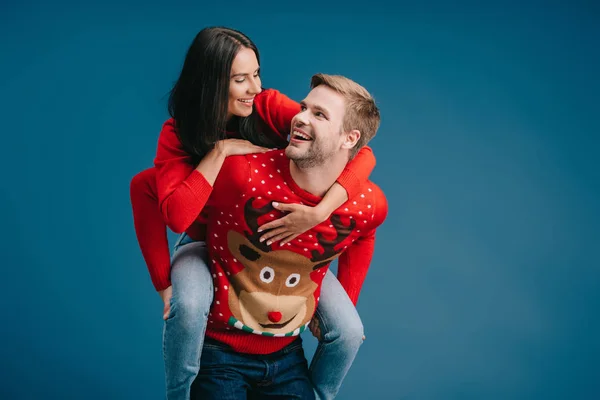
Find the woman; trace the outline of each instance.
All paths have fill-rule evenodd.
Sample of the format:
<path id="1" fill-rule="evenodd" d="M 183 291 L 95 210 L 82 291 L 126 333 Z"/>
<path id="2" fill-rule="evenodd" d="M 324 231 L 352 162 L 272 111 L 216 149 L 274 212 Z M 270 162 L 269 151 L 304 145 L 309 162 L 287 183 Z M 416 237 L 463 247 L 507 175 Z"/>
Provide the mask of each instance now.
<path id="1" fill-rule="evenodd" d="M 180 76 L 170 94 L 169 111 L 172 118 L 165 122 L 159 138 L 155 167 L 136 175 L 131 182 L 131 196 L 136 233 L 154 285 L 164 301 L 163 317 L 165 321 L 163 340 L 167 393 L 169 399 L 189 399 L 191 385 L 200 367 L 200 357 L 213 290 L 207 253 L 204 243 L 206 217 L 202 211 L 225 157 L 260 152 L 269 148 L 286 146 L 292 117 L 300 111 L 300 105 L 274 90 L 262 89 L 259 70 L 259 52 L 250 39 L 240 32 L 225 28 L 206 28 L 199 32 L 188 50 Z M 350 299 L 326 295 L 343 292 L 340 283 L 333 276 L 323 285 L 320 305 L 311 329 L 321 340 L 311 366 L 311 377 L 319 398 L 332 398 L 336 393 L 362 341 L 362 324 Z M 318 206 L 310 207 L 294 204 L 279 204 L 278 209 L 290 212 L 285 217 L 260 227 L 268 243 L 278 241 L 286 242 L 327 219 L 332 212 L 357 192 L 374 167 L 375 161 L 370 148 L 364 148 L 351 162 Z M 171 266 L 165 226 L 178 233 L 183 233 L 176 244 Z M 327 297 L 335 300 L 335 306 L 327 304 Z"/>

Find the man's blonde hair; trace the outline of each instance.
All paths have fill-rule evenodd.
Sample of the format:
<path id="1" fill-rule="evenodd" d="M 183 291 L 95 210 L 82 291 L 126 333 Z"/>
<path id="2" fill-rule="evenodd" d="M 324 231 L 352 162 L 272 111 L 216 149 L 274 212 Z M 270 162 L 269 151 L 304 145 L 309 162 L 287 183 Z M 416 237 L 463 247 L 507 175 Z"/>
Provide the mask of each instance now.
<path id="1" fill-rule="evenodd" d="M 371 94 L 363 87 L 350 79 L 340 75 L 330 75 L 318 73 L 314 75 L 311 80 L 311 90 L 320 85 L 325 85 L 343 96 L 346 104 L 342 127 L 343 131 L 347 132 L 355 129 L 361 132 L 361 136 L 356 145 L 351 151 L 351 158 L 374 137 L 378 129 L 380 122 L 380 113 Z"/>

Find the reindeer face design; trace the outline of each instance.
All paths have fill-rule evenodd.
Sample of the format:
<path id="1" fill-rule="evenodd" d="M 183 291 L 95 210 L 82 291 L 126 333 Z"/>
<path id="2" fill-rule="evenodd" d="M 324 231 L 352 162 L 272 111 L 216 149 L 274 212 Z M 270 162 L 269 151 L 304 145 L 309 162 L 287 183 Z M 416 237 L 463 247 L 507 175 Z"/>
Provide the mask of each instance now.
<path id="1" fill-rule="evenodd" d="M 344 227 L 336 216 L 332 217 L 332 222 L 337 231 L 337 237 L 332 241 L 324 240 L 321 234 L 317 234 L 317 240 L 325 250 L 323 255 L 314 249 L 311 258 L 288 250 L 273 250 L 258 241 L 259 236 L 255 233 L 258 227 L 258 217 L 272 210 L 271 204 L 259 209 L 252 208 L 252 198 L 245 204 L 245 215 L 247 223 L 252 233 L 246 236 L 234 231 L 229 231 L 227 238 L 228 247 L 234 257 L 244 265 L 244 269 L 230 278 L 231 288 L 228 299 L 230 309 L 234 317 L 245 325 L 256 331 L 279 335 L 289 333 L 309 322 L 315 311 L 314 293 L 318 286 L 311 278 L 311 272 L 328 264 L 339 255 L 334 252 L 333 247 L 343 241 L 350 233 L 355 225 L 353 219 L 349 227 Z"/>

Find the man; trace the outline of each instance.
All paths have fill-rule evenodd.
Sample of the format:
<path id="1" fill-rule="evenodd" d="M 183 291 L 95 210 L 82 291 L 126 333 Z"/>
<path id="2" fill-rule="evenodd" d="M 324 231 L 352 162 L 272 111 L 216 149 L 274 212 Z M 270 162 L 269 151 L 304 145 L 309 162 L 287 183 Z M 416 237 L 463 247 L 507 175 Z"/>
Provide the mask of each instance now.
<path id="1" fill-rule="evenodd" d="M 311 92 L 301 104 L 301 112 L 293 119 L 290 141 L 286 149 L 251 155 L 230 157 L 226 160 L 216 181 L 206 211 L 209 216 L 207 245 L 211 261 L 215 292 L 204 343 L 201 370 L 193 386 L 193 396 L 204 399 L 241 399 L 250 394 L 265 398 L 315 398 L 299 336 L 312 320 L 319 301 L 320 285 L 327 273 L 330 262 L 339 256 L 338 278 L 351 300 L 356 303 L 373 254 L 376 229 L 387 216 L 387 202 L 381 190 L 369 181 L 360 195 L 349 200 L 332 214 L 331 218 L 283 246 L 261 241 L 258 227 L 282 216 L 272 205 L 277 202 L 315 205 L 334 183 L 348 162 L 376 133 L 380 119 L 379 112 L 371 96 L 364 88 L 344 77 L 319 74 L 312 77 Z"/>

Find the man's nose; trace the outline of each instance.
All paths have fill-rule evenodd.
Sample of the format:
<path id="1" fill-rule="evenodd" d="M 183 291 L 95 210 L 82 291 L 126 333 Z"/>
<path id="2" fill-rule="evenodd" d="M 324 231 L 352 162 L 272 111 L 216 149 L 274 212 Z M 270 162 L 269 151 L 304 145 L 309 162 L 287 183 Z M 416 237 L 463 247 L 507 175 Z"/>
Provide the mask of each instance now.
<path id="1" fill-rule="evenodd" d="M 302 111 L 296 115 L 294 119 L 294 125 L 300 125 L 298 126 L 308 125 L 307 111 Z"/>

